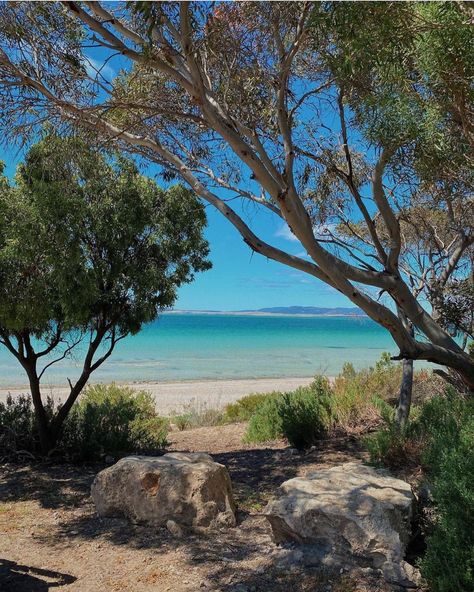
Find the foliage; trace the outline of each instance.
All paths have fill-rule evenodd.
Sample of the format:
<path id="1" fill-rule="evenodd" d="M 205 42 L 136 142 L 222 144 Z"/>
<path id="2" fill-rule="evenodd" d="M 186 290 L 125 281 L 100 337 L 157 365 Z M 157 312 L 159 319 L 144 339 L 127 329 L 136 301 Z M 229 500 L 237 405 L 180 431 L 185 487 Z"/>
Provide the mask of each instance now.
<path id="1" fill-rule="evenodd" d="M 375 367 L 356 371 L 351 364 L 345 364 L 341 373 L 336 377 L 333 387 L 332 409 L 334 423 L 346 430 L 364 430 L 369 426 L 379 423 L 384 402 L 396 400 L 400 386 L 401 374 L 400 365 L 391 362 L 388 354 L 383 354 L 380 360 L 376 363 Z"/>
<path id="2" fill-rule="evenodd" d="M 59 435 L 62 421 L 94 370 L 108 358 L 119 340 L 137 331 L 175 301 L 177 288 L 193 279 L 195 273 L 209 268 L 207 243 L 202 236 L 206 220 L 204 210 L 190 191 L 181 186 L 160 189 L 153 181 L 142 176 L 130 160 L 90 148 L 79 138 L 48 135 L 30 149 L 17 171 L 14 186 L 3 179 L 0 185 L 0 303 L 0 341 L 24 368 L 30 382 L 45 452 Z M 51 364 L 73 353 L 81 351 L 83 364 L 76 382 L 72 383 L 68 400 L 48 424 L 41 409 L 40 379 Z M 40 363 L 48 354 L 47 363 Z"/>
<path id="3" fill-rule="evenodd" d="M 116 457 L 128 452 L 135 452 L 162 449 L 167 446 L 168 421 L 156 415 L 155 402 L 151 394 L 146 391 L 135 391 L 131 388 L 111 384 L 90 386 L 75 406 L 65 427 L 61 445 L 82 459 L 95 459 L 107 454 Z"/>
<path id="4" fill-rule="evenodd" d="M 442 317 L 428 314 L 451 278 L 468 277 L 472 266 L 472 168 L 473 34 L 471 8 L 466 2 L 437 3 L 269 2 L 185 3 L 65 4 L 60 12 L 52 3 L 0 3 L 0 90 L 3 107 L 0 123 L 8 134 L 24 137 L 42 121 L 81 128 L 93 142 L 106 142 L 162 166 L 165 181 L 180 177 L 206 202 L 216 207 L 236 229 L 253 251 L 328 283 L 390 332 L 402 355 L 448 366 L 460 373 L 467 386 L 474 386 L 474 364 L 443 324 Z M 296 255 L 251 230 L 251 209 L 234 207 L 233 197 L 266 213 L 292 232 L 304 247 L 304 254 Z M 102 47 L 99 64 L 90 60 L 90 41 Z M 428 244 L 429 257 L 419 247 Z"/>
<path id="5" fill-rule="evenodd" d="M 262 398 L 262 402 L 258 404 L 256 410 L 251 417 L 245 437 L 247 442 L 260 442 L 285 437 L 292 446 L 299 448 L 308 448 L 325 435 L 330 423 L 330 390 L 328 381 L 323 377 L 318 377 L 307 387 L 301 387 L 292 392 L 284 393 L 274 393 Z"/>
<path id="6" fill-rule="evenodd" d="M 434 592 L 471 592 L 474 588 L 474 427 L 473 405 L 466 404 L 463 411 L 459 408 L 453 413 L 452 407 L 444 405 L 444 413 L 452 427 L 456 424 L 457 430 L 453 431 L 441 421 L 436 432 L 427 450 L 426 460 L 430 461 L 430 468 L 433 481 L 433 493 L 437 508 L 437 517 L 432 532 L 427 540 L 427 551 L 421 562 L 421 571 Z M 448 433 L 448 440 L 444 439 Z"/>
<path id="7" fill-rule="evenodd" d="M 180 431 L 201 427 L 221 425 L 225 422 L 225 414 L 223 410 L 219 408 L 213 408 L 209 406 L 207 402 L 202 402 L 198 399 L 192 401 L 185 405 L 182 413 L 172 415 L 171 420 Z"/>
<path id="8" fill-rule="evenodd" d="M 40 446 L 34 412 L 32 406 L 31 397 L 25 394 L 13 397 L 10 393 L 6 398 L 5 402 L 0 402 L 0 454 L 13 455 L 18 455 L 24 452 L 36 455 L 40 450 Z M 52 399 L 48 398 L 45 404 L 45 409 L 50 418 L 55 410 L 55 406 Z"/>
<path id="9" fill-rule="evenodd" d="M 451 389 L 447 389 L 445 396 L 437 396 L 426 402 L 404 431 L 400 431 L 390 422 L 387 427 L 366 440 L 372 461 L 392 468 L 405 467 L 410 463 L 423 465 L 427 478 L 432 484 L 432 490 L 436 508 L 436 515 L 427 540 L 427 549 L 420 565 L 422 574 L 434 592 L 470 592 L 474 585 L 474 491 L 472 486 L 474 479 L 474 401 L 464 398 Z"/>
<path id="10" fill-rule="evenodd" d="M 256 410 L 251 417 L 244 437 L 244 442 L 254 443 L 255 442 L 264 442 L 278 439 L 283 437 L 282 420 L 279 410 L 279 403 L 283 397 L 283 393 L 274 393 L 272 397 L 269 397 L 263 400 L 262 404 L 258 406 Z"/>
<path id="11" fill-rule="evenodd" d="M 263 441 L 285 436 L 293 446 L 300 447 L 311 446 L 329 427 L 346 431 L 362 433 L 384 424 L 392 429 L 394 410 L 393 406 L 397 399 L 400 386 L 401 370 L 400 365 L 391 361 L 389 354 L 384 353 L 374 366 L 356 371 L 351 363 L 347 363 L 331 385 L 324 376 L 316 376 L 314 381 L 307 387 L 302 387 L 292 392 L 251 395 L 242 399 L 231 406 L 231 418 L 235 417 L 244 420 L 250 413 L 250 419 L 246 437 L 248 441 Z M 434 396 L 438 392 L 442 392 L 443 381 L 425 369 L 415 372 L 412 416 L 416 416 L 419 404 Z M 400 447 L 401 443 L 394 444 L 399 431 L 393 425 L 393 438 L 383 430 L 370 438 L 368 445 L 373 449 L 377 462 L 382 462 L 386 455 L 384 451 L 390 446 Z M 230 418 L 226 411 L 226 419 Z"/>
<path id="12" fill-rule="evenodd" d="M 254 393 L 241 398 L 234 403 L 227 404 L 224 411 L 225 413 L 225 420 L 229 422 L 239 422 L 248 421 L 255 412 L 264 402 L 268 398 L 278 396 L 279 393 L 273 392 L 269 393 Z"/>
<path id="13" fill-rule="evenodd" d="M 160 450 L 167 446 L 168 421 L 156 414 L 155 402 L 150 392 L 112 385 L 98 385 L 89 387 L 66 419 L 60 439 L 57 444 L 56 452 L 77 460 L 96 460 L 108 455 L 115 457 L 132 452 L 146 452 Z M 0 403 L 0 450 L 8 454 L 26 452 L 36 455 L 41 451 L 34 411 L 30 397 L 24 395 L 19 397 L 8 397 L 5 403 Z M 58 408 L 50 398 L 46 406 L 48 416 L 52 417 Z"/>
<path id="14" fill-rule="evenodd" d="M 278 410 L 282 424 L 282 432 L 291 445 L 299 449 L 309 448 L 325 435 L 329 426 L 331 413 L 330 387 L 328 381 L 323 377 L 317 377 L 309 387 L 301 387 L 293 392 L 284 394 L 279 402 Z"/>
<path id="15" fill-rule="evenodd" d="M 175 424 L 179 431 L 183 431 L 192 427 L 192 416 L 189 414 L 184 414 L 180 415 L 174 415 L 172 418 L 173 423 Z"/>

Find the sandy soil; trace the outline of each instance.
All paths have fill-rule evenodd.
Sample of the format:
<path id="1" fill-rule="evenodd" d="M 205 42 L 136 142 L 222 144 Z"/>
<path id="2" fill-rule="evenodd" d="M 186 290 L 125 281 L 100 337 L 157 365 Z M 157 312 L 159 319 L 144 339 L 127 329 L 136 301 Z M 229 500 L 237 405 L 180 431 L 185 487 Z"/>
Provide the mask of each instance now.
<path id="1" fill-rule="evenodd" d="M 229 468 L 239 509 L 238 527 L 202 535 L 187 534 L 182 538 L 174 538 L 164 529 L 133 525 L 122 519 L 98 519 L 89 496 L 90 483 L 101 466 L 39 465 L 6 465 L 0 468 L 0 591 L 5 592 L 44 592 L 51 589 L 68 592 L 180 592 L 212 591 L 217 592 L 339 592 L 380 592 L 386 589 L 380 581 L 371 579 L 369 575 L 349 573 L 345 570 L 329 573 L 315 567 L 286 562 L 290 551 L 272 543 L 267 523 L 261 511 L 265 503 L 282 481 L 321 467 L 365 458 L 356 441 L 349 438 L 332 438 L 307 454 L 294 453 L 281 442 L 274 442 L 265 447 L 242 446 L 241 439 L 245 426 L 236 424 L 173 433 L 173 450 L 208 451 Z"/>
<path id="2" fill-rule="evenodd" d="M 218 408 L 236 400 L 245 395 L 257 392 L 284 391 L 293 390 L 299 386 L 310 384 L 312 378 L 300 378 L 262 378 L 252 379 L 212 380 L 155 383 L 151 382 L 143 382 L 125 383 L 126 385 L 138 390 L 144 389 L 151 392 L 156 400 L 159 413 L 166 415 L 182 412 L 188 405 L 197 409 L 208 408 Z M 10 388 L 4 387 L 0 388 L 0 401 L 5 400 L 8 393 L 15 395 L 28 392 L 28 386 L 23 388 L 15 387 Z M 51 394 L 58 401 L 67 394 L 67 389 L 60 387 L 42 387 L 45 395 Z"/>

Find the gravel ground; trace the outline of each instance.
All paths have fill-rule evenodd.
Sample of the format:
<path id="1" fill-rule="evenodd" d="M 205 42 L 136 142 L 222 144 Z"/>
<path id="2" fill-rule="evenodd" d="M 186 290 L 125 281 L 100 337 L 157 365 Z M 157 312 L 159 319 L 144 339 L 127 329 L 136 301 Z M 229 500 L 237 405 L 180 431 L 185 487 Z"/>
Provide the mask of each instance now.
<path id="1" fill-rule="evenodd" d="M 241 440 L 245 427 L 244 423 L 172 433 L 172 450 L 207 451 L 229 468 L 239 511 L 237 527 L 204 535 L 187 534 L 182 538 L 174 538 L 164 529 L 132 525 L 122 519 L 101 519 L 96 516 L 89 494 L 90 484 L 100 465 L 5 465 L 0 467 L 0 592 L 40 592 L 51 590 L 70 592 L 192 592 L 200 591 L 243 592 L 382 592 L 386 589 L 382 583 L 361 573 L 327 573 L 292 561 L 293 549 L 276 546 L 271 540 L 268 526 L 261 512 L 266 502 L 282 481 L 322 466 L 330 466 L 351 460 L 363 460 L 364 456 L 354 439 L 334 437 L 306 455 L 293 452 L 281 441 L 270 443 L 267 447 L 243 446 Z"/>

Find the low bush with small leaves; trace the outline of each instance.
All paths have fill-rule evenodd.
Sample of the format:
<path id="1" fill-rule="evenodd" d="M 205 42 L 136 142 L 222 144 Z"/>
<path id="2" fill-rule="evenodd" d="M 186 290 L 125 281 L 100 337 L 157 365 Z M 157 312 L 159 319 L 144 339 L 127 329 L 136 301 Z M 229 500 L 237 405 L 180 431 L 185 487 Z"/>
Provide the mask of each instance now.
<path id="1" fill-rule="evenodd" d="M 243 440 L 248 443 L 253 443 L 271 441 L 283 437 L 281 417 L 279 413 L 279 408 L 278 404 L 284 394 L 275 392 L 272 397 L 269 397 L 264 400 L 251 417 Z"/>
<path id="2" fill-rule="evenodd" d="M 308 387 L 301 387 L 292 392 L 284 393 L 273 393 L 262 401 L 250 419 L 245 438 L 246 442 L 263 442 L 285 437 L 292 446 L 299 448 L 305 448 L 312 445 L 325 434 L 330 424 L 330 388 L 327 379 L 318 376 Z"/>
<path id="3" fill-rule="evenodd" d="M 426 552 L 420 563 L 421 572 L 433 592 L 473 592 L 474 586 L 474 400 L 462 397 L 449 387 L 443 396 L 437 396 L 429 400 L 420 408 L 416 408 L 411 420 L 402 432 L 392 422 L 366 440 L 372 462 L 392 468 L 405 467 L 411 463 L 421 465 L 431 486 L 436 511 L 426 541 Z"/>
<path id="4" fill-rule="evenodd" d="M 275 392 L 269 393 L 256 393 L 245 396 L 233 403 L 227 404 L 224 411 L 225 413 L 225 420 L 229 422 L 239 422 L 248 421 L 259 407 L 260 407 L 267 398 L 280 394 Z"/>
<path id="5" fill-rule="evenodd" d="M 0 454 L 8 456 L 17 456 L 25 453 L 34 455 L 40 453 L 40 445 L 33 406 L 31 396 L 24 394 L 14 397 L 9 394 L 6 398 L 5 402 L 0 402 Z M 52 398 L 47 398 L 45 406 L 45 410 L 48 417 L 52 416 L 56 407 Z"/>
<path id="6" fill-rule="evenodd" d="M 281 421 L 281 429 L 283 434 L 292 446 L 299 449 L 307 448 L 313 445 L 326 434 L 330 424 L 331 412 L 331 391 L 327 379 L 323 377 L 318 377 L 307 387 L 301 387 L 290 393 L 286 393 L 278 400 L 278 411 Z"/>
<path id="7" fill-rule="evenodd" d="M 136 391 L 130 388 L 111 384 L 109 385 L 96 385 L 89 387 L 73 409 L 67 422 L 61 442 L 64 447 L 83 459 L 93 459 L 105 454 L 116 456 L 129 452 L 143 452 L 164 449 L 167 445 L 168 421 L 156 414 L 155 401 L 148 391 Z"/>
<path id="8" fill-rule="evenodd" d="M 167 446 L 168 421 L 156 414 L 154 399 L 150 393 L 110 384 L 89 387 L 82 398 L 75 404 L 64 424 L 62 434 L 56 451 L 76 460 L 96 460 L 108 454 L 115 457 L 131 452 L 143 452 L 161 450 Z M 35 455 L 40 453 L 40 449 L 31 397 L 26 395 L 18 397 L 8 397 L 5 403 L 0 403 L 0 449 L 4 454 L 15 455 L 25 452 Z M 49 399 L 46 406 L 46 412 L 50 417 L 57 410 L 53 401 Z"/>

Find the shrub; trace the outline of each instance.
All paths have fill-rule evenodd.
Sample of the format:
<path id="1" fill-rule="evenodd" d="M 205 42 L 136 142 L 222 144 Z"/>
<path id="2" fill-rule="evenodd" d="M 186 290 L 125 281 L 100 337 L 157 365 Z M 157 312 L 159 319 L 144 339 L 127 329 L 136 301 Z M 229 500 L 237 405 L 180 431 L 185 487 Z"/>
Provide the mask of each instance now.
<path id="1" fill-rule="evenodd" d="M 427 542 L 426 553 L 420 563 L 421 572 L 434 592 L 472 592 L 474 586 L 474 401 L 463 398 L 448 388 L 446 394 L 429 400 L 420 410 L 415 409 L 414 418 L 402 433 L 392 423 L 388 423 L 386 428 L 366 439 L 372 461 L 392 468 L 414 462 L 421 462 L 431 483 L 436 513 Z"/>
<path id="2" fill-rule="evenodd" d="M 351 364 L 345 364 L 342 371 L 336 378 L 332 387 L 333 395 L 332 406 L 334 423 L 345 430 L 353 432 L 362 432 L 378 427 L 397 403 L 402 375 L 402 368 L 400 364 L 396 364 L 391 361 L 389 354 L 384 353 L 373 367 L 356 371 Z M 415 407 L 422 404 L 431 398 L 444 392 L 445 383 L 442 379 L 426 369 L 414 372 L 412 403 Z"/>
<path id="3" fill-rule="evenodd" d="M 239 422 L 248 421 L 255 412 L 263 403 L 267 398 L 276 396 L 281 393 L 271 392 L 273 393 L 256 393 L 245 396 L 233 403 L 226 405 L 225 410 L 225 420 L 229 422 Z"/>
<path id="4" fill-rule="evenodd" d="M 288 393 L 273 393 L 269 396 L 265 397 L 250 419 L 244 441 L 249 442 L 263 442 L 285 437 L 291 445 L 300 448 L 308 447 L 315 443 L 326 431 L 330 422 L 330 389 L 328 381 L 323 377 L 317 377 L 309 387 L 303 387 Z"/>
<path id="5" fill-rule="evenodd" d="M 40 453 L 40 444 L 36 425 L 36 421 L 31 396 L 27 395 L 20 395 L 14 398 L 9 394 L 4 403 L 0 402 L 0 451 L 5 454 L 12 454 L 24 452 L 35 454 Z M 52 398 L 47 398 L 46 402 L 44 406 L 48 417 L 52 417 L 55 410 L 55 406 Z"/>
<path id="6" fill-rule="evenodd" d="M 428 582 L 434 592 L 472 592 L 474 588 L 474 415 L 474 402 L 456 396 L 453 392 L 449 392 L 447 397 L 435 399 L 426 404 L 420 417 L 419 426 L 426 435 L 426 448 L 422 457 L 433 484 L 433 494 L 437 509 L 437 515 L 431 535 L 427 538 L 427 551 L 420 565 L 422 574 Z"/>
<path id="7" fill-rule="evenodd" d="M 171 420 L 177 427 L 179 431 L 200 427 L 216 426 L 226 423 L 225 418 L 225 413 L 222 409 L 209 407 L 208 406 L 207 402 L 202 402 L 198 400 L 193 400 L 184 406 L 183 413 L 175 415 L 172 415 Z"/>
<path id="8" fill-rule="evenodd" d="M 181 414 L 183 415 L 179 415 L 173 416 L 172 420 L 174 424 L 175 424 L 179 431 L 183 431 L 192 427 L 192 416 L 189 414 Z"/>
<path id="9" fill-rule="evenodd" d="M 371 465 L 379 466 L 383 466 L 393 469 L 397 469 L 415 464 L 419 464 L 423 445 L 422 440 L 414 434 L 413 426 L 410 423 L 402 432 L 392 419 L 384 428 L 364 437 L 363 440 L 369 452 Z"/>
<path id="10" fill-rule="evenodd" d="M 334 423 L 345 430 L 361 432 L 381 422 L 381 412 L 384 408 L 383 401 L 394 401 L 398 395 L 401 378 L 401 370 L 399 366 L 392 363 L 387 353 L 383 354 L 380 360 L 376 363 L 375 367 L 356 371 L 351 364 L 345 364 L 342 371 L 334 380 L 332 406 Z"/>
<path id="11" fill-rule="evenodd" d="M 143 391 L 137 392 L 129 388 L 112 385 L 89 386 L 84 395 L 74 407 L 64 424 L 57 450 L 80 460 L 91 460 L 99 458 L 105 454 L 116 456 L 129 452 L 163 449 L 167 444 L 168 422 L 156 414 L 154 401 L 151 394 Z M 41 452 L 31 397 L 24 395 L 19 397 L 7 397 L 6 403 L 0 403 L 0 450 L 7 454 L 25 452 L 36 454 Z M 48 399 L 46 410 L 51 417 L 56 408 L 52 399 Z"/>
<path id="12" fill-rule="evenodd" d="M 62 445 L 82 459 L 93 459 L 105 454 L 116 456 L 132 451 L 144 451 L 161 449 L 167 446 L 168 421 L 158 416 L 155 409 L 155 402 L 151 394 L 145 391 L 135 391 L 131 388 L 112 385 L 97 385 L 89 387 L 73 409 L 69 420 L 63 433 Z"/>
<path id="13" fill-rule="evenodd" d="M 278 413 L 280 417 L 282 432 L 292 446 L 301 449 L 310 447 L 325 434 L 329 426 L 331 414 L 330 401 L 330 389 L 328 381 L 323 377 L 317 377 L 309 387 L 302 387 L 290 393 L 285 393 L 278 401 Z"/>
<path id="14" fill-rule="evenodd" d="M 273 396 L 265 399 L 251 417 L 244 437 L 244 441 L 249 443 L 270 441 L 283 437 L 281 417 L 279 413 L 279 402 L 283 396 L 282 393 L 273 393 Z"/>

